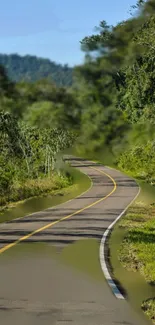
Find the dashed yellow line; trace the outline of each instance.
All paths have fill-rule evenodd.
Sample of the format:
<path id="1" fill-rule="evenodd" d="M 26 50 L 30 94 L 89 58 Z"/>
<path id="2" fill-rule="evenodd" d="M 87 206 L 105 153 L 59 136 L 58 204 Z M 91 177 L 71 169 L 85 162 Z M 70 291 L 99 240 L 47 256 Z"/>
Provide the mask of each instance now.
<path id="1" fill-rule="evenodd" d="M 30 233 L 29 234 L 22 237 L 12 243 L 9 244 L 5 246 L 0 249 L 0 254 L 1 254 L 11 248 L 15 246 L 19 243 L 28 239 L 34 235 L 43 231 L 44 230 L 48 229 L 48 228 L 52 227 L 60 222 L 68 219 L 75 215 L 76 215 L 84 211 L 89 208 L 90 208 L 103 201 L 113 194 L 115 191 L 117 187 L 115 180 L 108 174 L 96 168 L 92 167 L 90 167 L 90 168 L 95 170 L 102 174 L 106 175 L 113 183 L 114 186 L 113 187 L 112 191 L 104 197 L 83 208 L 67 216 L 63 217 L 56 221 L 50 223 Z"/>

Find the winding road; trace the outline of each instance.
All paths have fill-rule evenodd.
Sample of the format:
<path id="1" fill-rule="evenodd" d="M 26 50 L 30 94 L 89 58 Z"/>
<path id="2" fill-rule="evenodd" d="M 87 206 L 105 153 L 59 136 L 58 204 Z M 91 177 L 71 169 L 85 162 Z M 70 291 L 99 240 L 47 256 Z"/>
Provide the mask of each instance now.
<path id="1" fill-rule="evenodd" d="M 63 325 L 67 324 L 78 325 L 114 325 L 118 324 L 135 325 L 146 325 L 145 321 L 131 308 L 126 300 L 121 295 L 110 277 L 105 260 L 106 249 L 104 247 L 105 238 L 109 227 L 121 214 L 136 196 L 139 190 L 134 180 L 113 169 L 79 158 L 68 158 L 73 167 L 77 168 L 90 177 L 92 182 L 91 188 L 82 195 L 72 200 L 55 207 L 6 223 L 0 225 L 0 322 L 4 325 Z M 103 281 L 99 282 L 72 268 L 68 265 L 63 264 L 57 259 L 53 258 L 41 253 L 34 256 L 27 254 L 24 250 L 22 255 L 11 255 L 11 249 L 21 242 L 25 243 L 42 242 L 56 247 L 60 251 L 77 241 L 83 239 L 94 239 L 101 242 L 100 251 L 98 254 L 103 272 Z"/>

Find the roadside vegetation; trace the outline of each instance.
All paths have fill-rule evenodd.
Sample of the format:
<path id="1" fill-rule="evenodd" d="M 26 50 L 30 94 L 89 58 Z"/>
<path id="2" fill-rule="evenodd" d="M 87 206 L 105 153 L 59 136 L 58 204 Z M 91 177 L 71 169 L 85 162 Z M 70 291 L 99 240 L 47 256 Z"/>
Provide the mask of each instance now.
<path id="1" fill-rule="evenodd" d="M 3 67 L 0 70 L 0 160 L 0 206 L 2 210 L 10 202 L 16 202 L 34 196 L 43 194 L 53 193 L 58 190 L 68 187 L 72 185 L 72 177 L 66 169 L 62 157 L 62 152 L 68 148 L 72 147 L 76 137 L 76 131 L 73 129 L 68 129 L 67 120 L 65 127 L 63 124 L 63 114 L 61 114 L 65 105 L 68 105 L 70 97 L 64 90 L 55 88 L 52 94 L 56 102 L 66 101 L 66 104 L 58 103 L 54 105 L 49 101 L 45 101 L 53 88 L 49 81 L 32 85 L 26 84 L 18 85 L 9 80 Z M 58 122 L 58 118 L 52 118 L 49 109 L 50 105 L 55 107 L 53 113 L 53 117 L 59 105 L 59 110 L 62 120 Z M 46 87 L 49 88 L 46 94 Z"/>
<path id="2" fill-rule="evenodd" d="M 30 197 L 51 192 L 68 186 L 72 184 L 72 179 L 69 174 L 67 175 L 64 168 L 64 164 L 61 156 L 58 157 L 58 154 L 73 144 L 74 135 L 70 132 L 57 129 L 51 129 L 47 128 L 41 129 L 24 124 L 21 124 L 9 113 L 0 112 L 0 128 L 1 142 L 0 146 L 1 150 L 0 159 L 0 206 L 4 206 L 9 202 L 19 201 Z"/>
<path id="3" fill-rule="evenodd" d="M 148 284 L 153 287 L 155 286 L 155 260 L 154 256 L 155 248 L 155 203 L 149 204 L 144 201 L 137 200 L 135 204 L 131 207 L 130 207 L 125 215 L 121 220 L 118 225 L 119 229 L 122 229 L 124 234 L 123 239 L 118 252 L 118 258 L 122 265 L 129 271 L 140 272 L 145 279 Z M 155 322 L 155 301 L 154 297 L 142 302 L 142 308 L 145 313 Z"/>
<path id="4" fill-rule="evenodd" d="M 54 188 L 66 187 L 72 183 L 70 175 L 65 173 L 61 156 L 65 149 L 73 147 L 78 154 L 104 161 L 109 157 L 110 164 L 118 168 L 150 186 L 155 187 L 155 63 L 155 0 L 139 0 L 131 10 L 131 18 L 114 26 L 109 26 L 105 20 L 101 21 L 94 35 L 86 36 L 81 42 L 81 47 L 85 54 L 85 63 L 73 69 L 74 75 L 72 87 L 61 86 L 61 81 L 57 87 L 54 79 L 36 79 L 31 81 L 18 79 L 18 82 L 10 81 L 3 67 L 0 67 L 0 135 L 1 139 L 0 166 L 1 204 L 5 204 L 10 201 L 50 191 Z M 154 219 L 154 207 L 144 203 L 137 205 L 129 210 L 126 217 L 122 222 L 122 227 L 126 228 L 126 233 L 120 258 L 124 266 L 141 272 L 148 282 L 154 285 L 155 265 L 153 259 L 155 228 Z M 143 309 L 153 319 L 155 300 L 143 302 Z"/>
<path id="5" fill-rule="evenodd" d="M 126 215 L 119 224 L 119 227 L 124 227 L 126 234 L 121 246 L 120 251 L 119 258 L 124 267 L 125 267 L 129 270 L 140 271 L 145 278 L 147 282 L 153 285 L 155 282 L 155 261 L 154 257 L 155 247 L 155 205 L 146 205 L 143 203 L 137 203 L 128 209 Z"/>
<path id="6" fill-rule="evenodd" d="M 110 26 L 104 21 L 100 22 L 99 27 L 93 35 L 84 38 L 81 43 L 82 48 L 86 53 L 86 60 L 84 65 L 76 69 L 76 73 L 80 79 L 80 85 L 77 86 L 81 89 L 80 100 L 83 104 L 83 110 L 81 126 L 81 136 L 77 147 L 79 154 L 91 157 L 104 162 L 116 167 L 135 178 L 143 184 L 154 187 L 155 183 L 155 126 L 154 122 L 155 104 L 155 39 L 154 35 L 155 25 L 155 2 L 150 0 L 147 1 L 139 0 L 135 6 L 131 9 L 131 19 L 121 22 L 115 26 Z M 122 265 L 127 269 L 131 269 L 141 273 L 146 280 L 152 287 L 155 286 L 155 264 L 154 260 L 155 244 L 155 224 L 154 220 L 155 212 L 153 203 L 155 203 L 155 195 L 151 205 L 145 201 L 145 198 L 130 209 L 120 224 L 125 230 L 125 237 L 122 243 L 119 256 Z M 155 300 L 150 297 L 151 299 L 143 302 L 142 307 L 145 313 L 154 321 L 155 315 Z M 84 147 L 87 140 L 87 148 Z"/>
<path id="7" fill-rule="evenodd" d="M 144 302 L 143 301 L 142 308 L 143 310 L 150 319 L 152 319 L 152 320 L 155 324 L 155 298 L 151 299 L 149 299 Z"/>

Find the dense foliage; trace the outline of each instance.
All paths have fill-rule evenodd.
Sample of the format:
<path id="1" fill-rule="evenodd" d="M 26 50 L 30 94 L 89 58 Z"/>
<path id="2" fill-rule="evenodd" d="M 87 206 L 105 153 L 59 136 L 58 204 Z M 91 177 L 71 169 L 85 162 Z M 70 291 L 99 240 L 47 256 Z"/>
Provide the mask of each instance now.
<path id="1" fill-rule="evenodd" d="M 18 119 L 15 123 L 17 131 L 20 127 L 20 133 L 30 146 L 32 133 L 39 132 L 35 137 L 39 137 L 39 145 L 35 144 L 40 148 L 45 147 L 45 142 L 49 147 L 52 140 L 47 137 L 44 144 L 45 134 L 54 129 L 64 132 L 73 131 L 79 135 L 77 145 L 80 150 L 87 153 L 96 152 L 104 152 L 107 147 L 113 158 L 114 163 L 118 164 L 120 168 L 131 172 L 136 176 L 153 183 L 155 179 L 154 165 L 155 161 L 155 144 L 154 140 L 155 130 L 154 124 L 155 100 L 155 40 L 154 36 L 155 24 L 155 3 L 151 0 L 145 1 L 139 0 L 129 20 L 121 22 L 115 26 L 109 26 L 105 21 L 101 21 L 97 34 L 84 38 L 81 42 L 82 49 L 86 52 L 85 64 L 75 68 L 74 85 L 68 88 L 56 86 L 54 77 L 49 78 L 53 72 L 59 77 L 58 70 L 67 77 L 72 71 L 68 68 L 53 64 L 49 60 L 39 59 L 30 56 L 22 57 L 15 55 L 10 56 L 0 55 L 0 62 L 3 63 L 12 79 L 21 81 L 21 75 L 25 76 L 22 81 L 15 83 L 9 80 L 3 67 L 0 68 L 0 110 L 2 115 L 8 113 L 14 118 Z M 34 155 L 26 156 L 24 162 L 30 170 L 33 160 L 33 173 L 38 162 L 34 163 L 37 152 L 33 149 Z M 43 165 L 39 165 L 40 170 L 35 173 L 43 172 Z M 23 130 L 23 124 L 28 128 L 28 132 Z M 67 83 L 65 82 L 58 82 L 59 86 Z M 39 157 L 43 163 L 41 151 Z M 16 78 L 12 77 L 15 72 Z"/>
<path id="2" fill-rule="evenodd" d="M 65 65 L 57 64 L 53 62 L 48 59 L 39 58 L 35 56 L 28 55 L 24 56 L 21 56 L 17 54 L 5 55 L 7 54 L 0 54 L 0 64 L 4 66 L 11 80 L 14 81 L 18 82 L 23 80 L 29 82 L 33 82 L 37 81 L 41 79 L 47 78 L 51 81 L 53 81 L 56 85 L 61 86 L 71 86 L 72 84 L 72 68 L 68 67 L 68 65 Z"/>
<path id="3" fill-rule="evenodd" d="M 61 175 L 61 165 L 59 162 L 59 168 L 56 163 L 58 153 L 71 146 L 72 146 L 74 139 L 74 133 L 60 129 L 52 128 L 45 128 L 39 129 L 36 127 L 32 127 L 24 123 L 19 123 L 15 117 L 9 113 L 0 112 L 0 136 L 1 140 L 0 147 L 0 189 L 1 205 L 8 201 L 15 198 L 13 193 L 18 187 L 20 191 L 22 186 L 26 183 L 27 180 L 39 179 L 47 177 L 52 178 L 56 169 L 58 174 Z"/>
<path id="4" fill-rule="evenodd" d="M 0 109 L 0 204 L 48 192 L 53 188 L 69 185 L 69 178 L 64 177 L 62 160 L 58 159 L 63 150 L 72 146 L 76 138 L 76 149 L 88 156 L 102 157 L 110 154 L 111 162 L 121 169 L 153 185 L 155 184 L 155 48 L 155 0 L 139 0 L 132 10 L 131 18 L 114 26 L 110 26 L 103 20 L 100 24 L 96 34 L 84 38 L 81 42 L 82 49 L 86 54 L 84 64 L 75 68 L 74 82 L 72 85 L 72 78 L 73 70 L 67 66 L 62 66 L 47 60 L 29 56 L 21 57 L 17 55 L 0 55 Z M 129 229 L 123 245 L 122 256 L 124 263 L 139 269 L 148 280 L 154 282 L 155 274 L 149 270 L 154 269 L 154 208 L 147 208 L 146 220 L 137 212 L 133 215 L 130 211 L 125 222 L 125 227 Z M 149 315 L 154 317 L 155 299 L 144 303 L 143 307 Z M 141 218 L 138 225 L 137 218 Z"/>
<path id="5" fill-rule="evenodd" d="M 75 69 L 75 81 L 72 87 L 63 87 L 72 84 L 72 69 L 58 65 L 46 60 L 28 56 L 22 58 L 18 55 L 0 56 L 0 61 L 5 67 L 0 66 L 0 192 L 1 204 L 13 200 L 49 191 L 53 178 L 55 186 L 58 182 L 63 186 L 70 181 L 62 175 L 62 160 L 57 161 L 59 154 L 65 149 L 72 146 L 76 139 L 76 143 L 78 150 L 90 156 L 100 154 L 104 156 L 109 152 L 113 163 L 123 170 L 138 178 L 146 181 L 155 186 L 155 36 L 155 0 L 139 0 L 132 10 L 131 18 L 114 26 L 110 26 L 103 20 L 100 24 L 96 34 L 84 38 L 81 42 L 82 49 L 86 52 L 85 63 Z M 153 206 L 147 208 L 143 207 L 134 208 L 134 212 L 130 210 L 123 224 L 127 231 L 123 246 L 121 259 L 123 264 L 139 270 L 149 282 L 154 283 L 155 279 L 154 264 L 154 238 L 155 226 L 154 217 L 155 211 Z M 144 303 L 143 307 L 152 318 L 155 308 L 155 299 Z M 8 79 L 7 72 L 12 80 Z"/>
<path id="6" fill-rule="evenodd" d="M 81 42 L 82 49 L 86 52 L 86 59 L 84 65 L 76 68 L 77 79 L 79 82 L 76 86 L 80 91 L 79 100 L 83 108 L 83 112 L 81 120 L 81 135 L 79 141 L 81 152 L 87 155 L 94 156 L 100 159 L 110 153 L 111 163 L 141 180 L 141 187 L 146 181 L 153 186 L 155 185 L 155 0 L 150 0 L 146 1 L 140 0 L 132 10 L 132 14 L 129 20 L 121 22 L 115 26 L 108 26 L 105 21 L 100 22 L 99 32 L 89 37 L 85 37 Z M 125 227 L 124 235 L 125 237 L 120 250 L 120 260 L 126 268 L 140 271 L 147 281 L 153 286 L 155 282 L 155 261 L 154 256 L 155 246 L 154 237 L 155 239 L 154 204 L 151 206 L 142 206 L 141 201 L 137 206 L 133 206 L 128 212 L 125 219 L 120 223 L 120 228 Z M 155 300 L 153 297 L 142 303 L 142 307 L 146 314 L 154 321 L 155 317 Z M 145 200 L 141 196 L 139 200 Z"/>
<path id="7" fill-rule="evenodd" d="M 31 84 L 24 82 L 16 84 L 10 81 L 3 67 L 0 67 L 0 160 L 0 206 L 10 201 L 14 201 L 38 194 L 47 192 L 54 188 L 68 185 L 69 178 L 64 176 L 64 172 L 62 168 L 62 160 L 58 158 L 59 154 L 65 149 L 72 146 L 75 139 L 75 128 L 72 126 L 69 130 L 69 125 L 74 124 L 76 116 L 72 115 L 76 102 L 71 91 L 64 88 L 58 88 L 48 80 L 43 80 Z"/>
<path id="8" fill-rule="evenodd" d="M 80 144 L 84 144 L 87 139 L 87 152 L 104 151 L 106 146 L 113 155 L 114 164 L 115 162 L 123 169 L 131 172 L 136 176 L 146 179 L 151 182 L 154 182 L 155 176 L 154 166 L 155 160 L 155 146 L 154 137 L 155 133 L 154 120 L 155 98 L 155 24 L 155 4 L 153 0 L 144 1 L 140 0 L 134 8 L 130 19 L 126 21 L 121 22 L 115 26 L 108 26 L 106 22 L 102 21 L 98 29 L 99 33 L 84 38 L 81 42 L 82 49 L 86 52 L 86 57 L 85 64 L 76 68 L 76 75 L 79 82 L 76 89 L 80 89 L 79 101 L 83 107 L 83 111 L 81 123 L 81 133 Z"/>

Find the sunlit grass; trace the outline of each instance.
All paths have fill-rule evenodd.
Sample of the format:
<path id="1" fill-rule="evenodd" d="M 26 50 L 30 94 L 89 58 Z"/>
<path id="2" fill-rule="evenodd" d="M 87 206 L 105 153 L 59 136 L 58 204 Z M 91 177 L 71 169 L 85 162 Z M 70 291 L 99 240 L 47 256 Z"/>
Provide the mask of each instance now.
<path id="1" fill-rule="evenodd" d="M 126 215 L 122 220 L 119 225 L 120 227 L 123 226 L 127 232 L 127 233 L 122 243 L 119 256 L 120 260 L 124 267 L 135 270 L 139 270 L 145 278 L 148 283 L 155 283 L 155 261 L 154 257 L 155 247 L 155 208 L 151 207 L 143 206 L 145 207 L 140 206 L 140 215 L 138 208 L 138 203 L 135 207 L 131 207 Z"/>
<path id="2" fill-rule="evenodd" d="M 148 293 L 146 296 L 144 291 L 143 293 L 143 284 L 140 293 L 138 293 L 136 287 L 135 295 L 140 299 L 139 303 L 142 303 L 142 309 L 151 320 L 155 316 L 154 312 L 155 308 L 155 300 L 149 298 L 155 295 L 155 208 L 154 204 L 147 204 L 153 201 L 154 188 L 149 188 L 151 196 L 147 191 L 148 185 L 143 184 L 141 194 L 133 206 L 129 208 L 126 214 L 121 220 L 114 231 L 112 235 L 111 242 L 114 246 L 114 241 L 113 241 L 115 234 L 119 229 L 123 229 L 122 236 L 117 252 L 119 261 L 124 268 L 129 271 L 139 272 L 142 276 L 148 285 Z M 113 264 L 114 269 L 116 264 Z M 149 295 L 150 290 L 150 296 Z"/>
<path id="3" fill-rule="evenodd" d="M 35 213 L 33 212 L 41 211 L 54 206 L 65 202 L 79 195 L 83 192 L 87 190 L 88 190 L 91 185 L 91 182 L 89 178 L 78 170 L 71 168 L 67 167 L 67 169 L 70 173 L 72 178 L 72 184 L 67 184 L 69 185 L 62 188 L 58 183 L 54 190 L 53 187 L 51 193 L 45 193 L 41 195 L 19 202 L 8 205 L 6 209 L 1 211 L 0 216 L 0 223 L 3 222 L 13 220 L 13 219 L 22 217 L 28 214 Z"/>
<path id="4" fill-rule="evenodd" d="M 153 299 L 149 299 L 144 302 L 143 301 L 142 308 L 143 310 L 146 314 L 153 322 L 155 325 L 155 298 Z"/>

